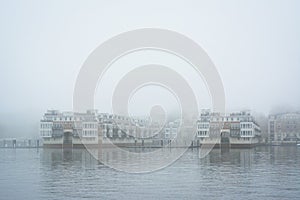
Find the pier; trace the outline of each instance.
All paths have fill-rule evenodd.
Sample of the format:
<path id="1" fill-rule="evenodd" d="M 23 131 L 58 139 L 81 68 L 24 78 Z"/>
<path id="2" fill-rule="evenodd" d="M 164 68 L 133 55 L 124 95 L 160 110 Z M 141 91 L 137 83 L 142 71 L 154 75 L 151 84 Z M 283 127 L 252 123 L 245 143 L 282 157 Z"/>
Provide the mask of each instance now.
<path id="1" fill-rule="evenodd" d="M 4 138 L 0 139 L 0 148 L 38 148 L 42 147 L 42 143 L 41 139 L 23 138 Z"/>

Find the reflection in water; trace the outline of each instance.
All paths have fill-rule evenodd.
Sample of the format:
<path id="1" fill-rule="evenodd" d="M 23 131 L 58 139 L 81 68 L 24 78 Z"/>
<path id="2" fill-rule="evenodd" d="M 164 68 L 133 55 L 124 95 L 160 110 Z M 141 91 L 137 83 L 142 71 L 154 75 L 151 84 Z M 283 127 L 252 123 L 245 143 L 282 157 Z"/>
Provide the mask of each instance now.
<path id="1" fill-rule="evenodd" d="M 210 166 L 214 165 L 219 166 L 233 165 L 245 168 L 251 168 L 253 164 L 256 164 L 260 162 L 268 162 L 271 164 L 281 164 L 298 162 L 300 161 L 299 154 L 300 148 L 292 147 L 258 147 L 251 149 L 214 149 L 205 157 L 201 159 L 198 159 L 199 149 L 191 149 L 186 152 L 186 154 L 196 154 L 192 159 L 199 160 L 199 165 L 205 165 Z M 80 167 L 93 168 L 103 164 L 95 158 L 105 159 L 107 163 L 115 161 L 116 162 L 123 162 L 127 161 L 123 154 L 110 148 L 105 149 L 95 149 L 87 151 L 86 149 L 52 149 L 50 148 L 41 150 L 41 161 L 44 165 L 48 164 L 53 166 L 58 165 L 77 165 L 80 163 Z M 153 151 L 151 149 L 143 148 L 132 148 L 129 150 L 137 153 Z M 176 151 L 176 149 L 169 148 L 165 151 Z M 145 165 L 148 161 L 144 161 Z M 191 160 L 187 161 L 191 163 Z"/>
<path id="2" fill-rule="evenodd" d="M 229 165 L 239 166 L 244 168 L 248 168 L 251 167 L 251 166 L 254 161 L 253 155 L 256 151 L 253 149 L 214 149 L 205 158 L 201 159 L 201 163 L 207 165 L 218 165 L 216 166 L 222 165 L 226 166 L 227 165 L 231 166 Z"/>
<path id="3" fill-rule="evenodd" d="M 81 167 L 90 168 L 92 168 L 98 165 L 98 161 L 92 156 L 93 153 L 93 155 L 97 154 L 97 150 L 95 148 L 94 152 L 90 153 L 85 149 L 73 149 L 69 148 L 65 149 L 56 148 L 58 149 L 50 148 L 45 148 L 47 149 L 43 149 L 41 156 L 41 160 L 44 165 L 48 164 L 53 166 L 62 165 L 71 165 L 69 166 L 81 164 L 80 165 Z"/>
<path id="4" fill-rule="evenodd" d="M 189 149 L 181 158 L 171 165 L 161 170 L 152 173 L 140 174 L 130 174 L 114 170 L 100 163 L 85 149 L 42 149 L 38 150 L 28 149 L 0 149 L 0 155 L 2 159 L 0 163 L 0 194 L 7 199 L 62 199 L 108 199 L 208 199 L 297 199 L 300 195 L 300 148 L 294 147 L 259 147 L 252 149 L 231 149 L 224 151 L 215 148 L 205 157 L 199 160 L 199 149 Z M 94 155 L 106 155 L 106 159 L 120 159 L 122 155 L 116 155 L 116 152 L 106 151 L 95 150 Z"/>
<path id="5" fill-rule="evenodd" d="M 124 163 L 129 160 L 119 151 L 114 151 L 114 148 L 105 148 L 103 149 L 95 149 L 87 151 L 86 149 L 44 149 L 41 155 L 41 161 L 45 164 L 50 164 L 54 166 L 62 164 L 67 165 L 72 165 L 72 163 L 77 165 L 80 163 L 81 167 L 94 168 L 98 165 L 102 165 L 101 162 L 96 159 L 97 158 L 105 159 L 107 163 Z M 213 149 L 207 156 L 200 160 L 200 164 L 211 165 L 234 165 L 244 167 L 250 167 L 253 162 L 253 157 L 254 149 L 226 149 L 224 152 L 224 149 Z M 143 151 L 147 152 L 152 150 L 145 148 L 131 148 L 130 151 L 135 151 L 137 154 Z M 200 149 L 191 149 L 187 153 L 193 152 L 196 156 L 199 150 Z M 170 149 L 166 149 L 166 151 L 176 151 L 176 149 Z M 144 163 L 146 166 L 147 162 L 145 159 Z M 133 168 L 135 163 L 132 163 Z M 200 159 L 195 157 L 194 159 Z"/>

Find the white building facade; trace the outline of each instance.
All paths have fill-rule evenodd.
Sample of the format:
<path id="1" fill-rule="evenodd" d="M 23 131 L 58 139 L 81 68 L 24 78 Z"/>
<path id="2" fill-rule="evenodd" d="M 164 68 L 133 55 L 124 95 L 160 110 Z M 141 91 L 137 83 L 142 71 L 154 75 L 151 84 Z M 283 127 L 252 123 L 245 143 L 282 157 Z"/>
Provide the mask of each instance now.
<path id="1" fill-rule="evenodd" d="M 153 130 L 150 130 L 147 126 L 146 120 L 133 119 L 126 117 L 110 114 L 103 113 L 99 114 L 94 110 L 89 110 L 85 113 L 64 112 L 60 112 L 56 110 L 49 110 L 44 115 L 40 123 L 40 135 L 43 139 L 44 146 L 53 147 L 73 147 L 85 145 L 94 146 L 96 147 L 100 145 L 112 145 L 112 143 L 116 145 L 143 145 L 151 143 L 150 137 Z"/>
<path id="2" fill-rule="evenodd" d="M 251 147 L 256 145 L 261 142 L 261 131 L 259 126 L 256 122 L 254 118 L 249 111 L 242 111 L 237 113 L 223 114 L 210 112 L 209 110 L 203 110 L 199 118 L 197 125 L 197 130 L 196 139 L 198 143 L 203 144 L 212 144 L 221 145 L 223 143 L 232 147 Z"/>

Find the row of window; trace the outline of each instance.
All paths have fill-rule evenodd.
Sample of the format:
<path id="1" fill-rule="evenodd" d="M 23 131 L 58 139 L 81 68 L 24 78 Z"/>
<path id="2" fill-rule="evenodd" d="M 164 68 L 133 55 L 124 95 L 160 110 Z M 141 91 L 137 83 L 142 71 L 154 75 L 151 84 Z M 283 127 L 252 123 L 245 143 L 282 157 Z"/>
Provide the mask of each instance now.
<path id="1" fill-rule="evenodd" d="M 213 122 L 219 121 L 230 122 L 245 121 L 250 121 L 253 119 L 250 117 L 214 117 L 210 119 L 212 120 L 210 121 L 215 121 Z"/>
<path id="2" fill-rule="evenodd" d="M 140 133 L 149 134 L 153 134 L 158 132 L 160 130 L 156 129 L 158 130 L 149 130 L 149 129 L 137 131 L 133 129 L 134 130 L 129 130 L 131 131 L 124 129 L 126 130 L 122 130 L 118 129 L 117 132 L 120 133 L 125 132 L 123 133 L 130 134 L 128 133 L 133 134 Z M 115 129 L 102 129 L 102 133 L 104 134 L 105 133 L 113 133 Z M 170 131 L 171 130 L 165 131 L 165 133 L 169 133 L 169 132 L 173 133 L 177 133 L 177 129 L 173 129 Z"/>
<path id="3" fill-rule="evenodd" d="M 219 128 L 221 124 L 222 127 L 222 124 L 211 123 L 210 125 L 208 124 L 198 124 L 198 129 L 202 129 L 215 128 Z M 231 124 L 230 127 L 234 129 L 238 129 L 240 128 L 240 124 L 236 123 L 238 124 Z M 248 127 L 251 128 L 251 127 L 252 126 Z M 246 128 L 249 126 L 245 127 Z"/>
<path id="4" fill-rule="evenodd" d="M 98 132 L 94 130 L 83 130 L 82 133 L 83 136 L 97 136 L 97 134 Z"/>
<path id="5" fill-rule="evenodd" d="M 197 134 L 199 136 L 208 136 L 208 131 L 198 131 Z"/>
<path id="6" fill-rule="evenodd" d="M 47 128 L 52 128 L 52 124 L 47 123 L 44 123 L 40 124 L 40 126 L 42 129 Z"/>
<path id="7" fill-rule="evenodd" d="M 84 123 L 83 126 L 83 128 L 89 129 L 93 129 L 97 128 L 97 124 L 93 123 Z"/>
<path id="8" fill-rule="evenodd" d="M 252 124 L 250 123 L 242 123 L 241 126 L 241 128 L 252 128 Z"/>
<path id="9" fill-rule="evenodd" d="M 198 125 L 198 129 L 208 129 L 209 127 L 209 123 L 199 123 Z"/>
<path id="10" fill-rule="evenodd" d="M 240 128 L 240 124 L 238 123 L 232 123 L 231 126 L 231 128 L 235 129 L 239 129 Z"/>
<path id="11" fill-rule="evenodd" d="M 252 136 L 252 131 L 250 130 L 246 130 L 248 131 L 241 131 L 241 136 Z"/>
<path id="12" fill-rule="evenodd" d="M 84 123 L 83 126 L 83 128 L 90 129 L 97 129 L 97 124 L 93 123 Z M 44 129 L 49 128 L 49 129 L 52 128 L 53 125 L 49 123 L 41 123 L 40 126 L 40 128 Z M 56 124 L 53 126 L 58 127 L 62 127 L 62 124 Z M 76 127 L 80 127 L 77 123 L 76 126 Z"/>
<path id="13" fill-rule="evenodd" d="M 82 120 L 82 118 L 77 117 L 79 118 L 75 117 L 77 118 L 69 117 L 53 117 L 55 118 L 51 118 L 55 121 L 72 121 L 76 120 L 74 121 L 78 120 Z"/>
<path id="14" fill-rule="evenodd" d="M 41 132 L 40 133 L 42 137 L 49 136 L 53 135 L 52 134 L 52 131 L 50 130 L 41 130 Z"/>
<path id="15" fill-rule="evenodd" d="M 241 119 L 237 118 L 225 117 L 223 118 L 224 117 L 220 118 L 212 118 L 212 121 L 238 121 Z"/>
<path id="16" fill-rule="evenodd" d="M 232 123 L 230 124 L 231 128 L 251 128 L 253 127 L 252 123 L 240 123 L 242 124 L 236 123 Z M 219 126 L 219 124 L 211 123 L 213 124 L 205 123 L 199 123 L 198 125 L 198 129 L 208 129 L 210 127 L 214 128 L 218 128 Z"/>

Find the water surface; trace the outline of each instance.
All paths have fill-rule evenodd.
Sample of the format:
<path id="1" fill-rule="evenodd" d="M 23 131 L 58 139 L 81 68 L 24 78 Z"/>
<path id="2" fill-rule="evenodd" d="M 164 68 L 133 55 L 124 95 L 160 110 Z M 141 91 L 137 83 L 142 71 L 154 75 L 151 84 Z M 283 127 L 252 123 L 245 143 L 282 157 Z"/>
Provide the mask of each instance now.
<path id="1" fill-rule="evenodd" d="M 143 174 L 130 174 L 114 170 L 99 163 L 86 151 L 82 149 L 76 149 L 72 151 L 63 151 L 59 149 L 0 149 L 0 199 L 73 199 L 300 199 L 300 148 L 294 147 L 258 147 L 253 149 L 231 149 L 228 153 L 215 149 L 203 159 L 198 159 L 198 149 L 190 149 L 178 160 L 170 166 L 155 172 Z"/>

